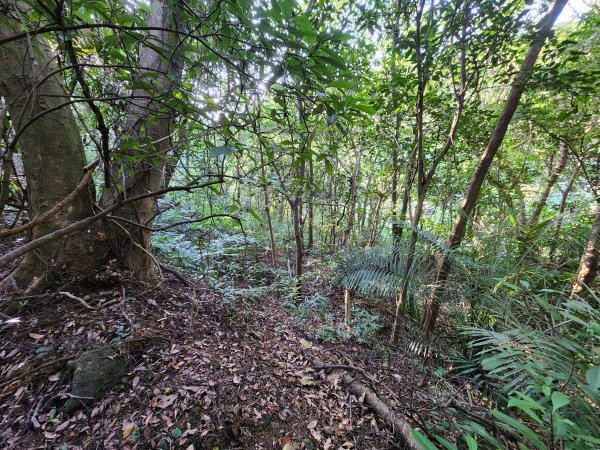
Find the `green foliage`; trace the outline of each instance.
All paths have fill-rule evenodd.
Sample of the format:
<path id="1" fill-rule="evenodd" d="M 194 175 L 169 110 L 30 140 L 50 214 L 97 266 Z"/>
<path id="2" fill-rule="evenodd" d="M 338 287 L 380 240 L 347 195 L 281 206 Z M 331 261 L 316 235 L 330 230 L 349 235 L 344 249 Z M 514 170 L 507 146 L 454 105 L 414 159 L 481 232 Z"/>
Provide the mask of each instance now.
<path id="1" fill-rule="evenodd" d="M 353 318 L 351 328 L 342 322 L 325 324 L 320 326 L 316 332 L 315 337 L 324 341 L 331 342 L 335 342 L 353 339 L 361 343 L 376 343 L 375 339 L 378 331 L 382 328 L 381 318 L 376 314 L 371 313 L 367 309 L 357 308 L 353 312 Z"/>
<path id="2" fill-rule="evenodd" d="M 469 372 L 469 367 L 474 367 L 485 375 L 476 382 L 479 387 L 498 399 L 502 408 L 492 412 L 502 430 L 518 439 L 523 439 L 536 448 L 546 449 L 549 441 L 569 449 L 596 448 L 600 443 L 600 439 L 597 434 L 600 424 L 596 405 L 600 404 L 600 392 L 598 388 L 598 376 L 600 364 L 600 299 L 593 294 L 589 300 L 579 299 L 561 301 L 561 293 L 553 291 L 552 301 L 548 301 L 546 293 L 540 294 L 515 286 L 527 298 L 522 308 L 528 308 L 538 319 L 528 324 L 524 323 L 517 317 L 508 315 L 506 307 L 490 311 L 493 316 L 500 315 L 493 328 L 464 327 L 463 332 L 475 352 L 471 361 L 465 367 L 465 373 Z M 504 302 L 515 302 L 506 297 Z M 517 414 L 518 421 L 511 415 Z"/>

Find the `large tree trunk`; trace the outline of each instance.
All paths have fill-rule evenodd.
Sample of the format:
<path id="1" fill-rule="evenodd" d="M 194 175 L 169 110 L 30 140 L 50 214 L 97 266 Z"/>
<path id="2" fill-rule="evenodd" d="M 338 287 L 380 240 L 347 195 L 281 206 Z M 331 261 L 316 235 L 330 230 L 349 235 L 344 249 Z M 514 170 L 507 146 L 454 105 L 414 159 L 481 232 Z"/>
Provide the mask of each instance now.
<path id="1" fill-rule="evenodd" d="M 454 249 L 460 246 L 465 235 L 468 223 L 474 211 L 481 188 L 494 158 L 501 145 L 517 106 L 531 76 L 532 71 L 543 46 L 551 31 L 554 23 L 566 4 L 568 0 L 556 0 L 551 10 L 541 21 L 536 36 L 531 44 L 514 82 L 486 149 L 473 176 L 447 242 L 449 249 Z M 440 305 L 439 301 L 444 289 L 450 270 L 449 259 L 447 253 L 441 260 L 435 282 L 435 287 L 425 312 L 422 328 L 426 333 L 433 331 L 438 314 Z"/>
<path id="2" fill-rule="evenodd" d="M 181 51 L 177 47 L 178 35 L 167 30 L 180 28 L 179 19 L 169 6 L 171 2 L 167 0 L 152 0 L 149 5 L 155 13 L 148 18 L 148 26 L 163 29 L 153 31 L 149 39 L 153 46 L 142 45 L 139 52 L 138 67 L 150 68 L 156 74 L 153 83 L 154 89 L 135 89 L 128 107 L 125 131 L 121 139 L 121 146 L 132 141 L 138 144 L 123 152 L 122 163 L 115 171 L 117 183 L 124 179 L 122 189 L 109 189 L 101 201 L 103 205 L 110 204 L 121 198 L 132 197 L 143 193 L 160 189 L 163 178 L 164 168 L 168 161 L 168 154 L 170 150 L 176 113 L 170 109 L 165 110 L 164 104 L 168 103 L 173 91 L 180 83 L 182 72 L 182 59 L 179 55 Z M 149 227 L 156 214 L 156 198 L 150 197 L 130 204 L 123 208 L 115 215 L 130 222 L 113 222 L 115 226 L 111 227 L 115 248 L 125 265 L 141 278 L 149 280 L 155 277 L 153 267 L 154 263 L 151 253 L 151 230 L 129 224 L 133 222 Z M 140 155 L 146 155 L 145 159 L 140 160 Z"/>
<path id="3" fill-rule="evenodd" d="M 0 95 L 6 99 L 15 132 L 15 142 L 22 151 L 28 190 L 30 221 L 39 217 L 73 192 L 83 176 L 86 163 L 78 127 L 67 103 L 69 96 L 64 88 L 52 49 L 40 38 L 13 41 L 0 47 Z M 141 45 L 138 65 L 157 72 L 152 91 L 137 89 L 133 91 L 127 112 L 127 123 L 120 144 L 135 143 L 129 150 L 122 152 L 122 165 L 112 171 L 117 182 L 103 192 L 102 206 L 108 207 L 128 198 L 142 194 L 142 199 L 113 210 L 123 223 L 108 217 L 115 250 L 127 266 L 143 279 L 154 278 L 149 229 L 155 214 L 155 200 L 148 193 L 158 190 L 161 186 L 175 116 L 173 111 L 164 112 L 164 106 L 181 78 L 181 61 L 166 43 L 176 44 L 176 35 L 167 31 L 157 31 L 148 38 L 152 45 Z M 71 275 L 104 263 L 108 254 L 107 240 L 100 225 L 79 229 L 74 233 L 57 240 L 45 242 L 37 251 L 27 254 L 10 281 L 20 289 L 35 282 L 30 288 L 40 287 L 50 274 L 60 271 L 64 275 Z M 35 227 L 31 238 L 35 239 L 88 218 L 94 213 L 94 192 L 91 184 L 88 189 L 83 189 L 58 213 Z M 155 12 L 148 20 L 148 25 L 166 30 L 178 27 L 169 0 L 153 0 L 150 5 Z M 18 22 L 7 18 L 6 13 L 0 17 L 0 38 L 19 33 Z M 136 158 L 142 151 L 147 158 Z"/>
<path id="4" fill-rule="evenodd" d="M 29 220 L 33 220 L 45 213 L 74 191 L 83 175 L 86 164 L 81 137 L 70 106 L 63 104 L 68 100 L 52 48 L 38 36 L 29 40 L 22 39 L 0 46 L 0 95 L 5 99 L 15 132 L 14 142 L 10 144 L 13 148 L 18 145 L 21 151 L 27 183 Z M 93 264 L 103 251 L 92 242 L 103 239 L 96 233 L 83 233 L 85 239 L 80 235 L 70 236 L 47 244 L 37 251 L 26 255 L 12 276 L 11 283 L 19 290 L 34 286 L 41 287 L 49 275 L 58 271 L 68 273 L 81 271 Z M 71 203 L 49 219 L 34 228 L 32 238 L 35 239 L 86 217 L 92 214 L 93 185 L 89 184 L 87 188 L 80 191 Z M 0 37 L 4 38 L 20 31 L 19 24 L 5 14 L 0 15 Z"/>
<path id="5" fill-rule="evenodd" d="M 583 253 L 577 273 L 577 276 L 574 282 L 570 296 L 572 298 L 583 295 L 587 288 L 591 288 L 593 282 L 598 272 L 598 266 L 600 251 L 600 201 L 598 201 L 595 210 L 595 217 L 586 247 Z"/>

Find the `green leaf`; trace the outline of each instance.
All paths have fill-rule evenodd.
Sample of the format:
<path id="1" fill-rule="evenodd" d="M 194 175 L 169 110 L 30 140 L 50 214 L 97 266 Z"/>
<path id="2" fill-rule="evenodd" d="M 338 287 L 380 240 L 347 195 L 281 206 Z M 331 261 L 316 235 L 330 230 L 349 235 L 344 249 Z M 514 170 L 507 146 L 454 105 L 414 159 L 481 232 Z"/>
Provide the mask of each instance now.
<path id="1" fill-rule="evenodd" d="M 171 436 L 175 439 L 177 439 L 181 437 L 183 433 L 183 431 L 179 428 L 178 427 L 171 430 Z"/>
<path id="2" fill-rule="evenodd" d="M 374 107 L 366 104 L 356 104 L 354 107 L 359 110 L 368 114 L 375 114 L 376 110 Z"/>
<path id="3" fill-rule="evenodd" d="M 432 442 L 425 436 L 416 429 L 413 429 L 411 433 L 417 442 L 418 444 L 422 446 L 424 450 L 437 450 L 437 449 L 436 445 Z"/>
<path id="4" fill-rule="evenodd" d="M 593 391 L 598 391 L 600 388 L 600 365 L 596 365 L 587 370 L 586 375 L 586 379 L 588 384 Z"/>
<path id="5" fill-rule="evenodd" d="M 499 411 L 491 411 L 491 414 L 502 421 L 507 425 L 509 430 L 513 432 L 519 432 L 531 442 L 537 449 L 542 450 L 547 450 L 547 446 L 537 436 L 535 432 L 525 425 L 517 420 Z"/>
<path id="6" fill-rule="evenodd" d="M 468 435 L 467 435 L 464 437 L 467 444 L 469 450 L 477 450 L 478 446 L 477 442 L 472 436 Z"/>
<path id="7" fill-rule="evenodd" d="M 457 448 L 456 446 L 447 440 L 437 435 L 435 436 L 435 440 L 445 448 L 445 449 L 450 450 L 456 450 Z"/>
<path id="8" fill-rule="evenodd" d="M 550 396 L 551 392 L 551 390 L 550 386 L 546 385 L 545 384 L 542 388 L 543 395 Z"/>
<path id="9" fill-rule="evenodd" d="M 552 411 L 553 413 L 560 408 L 570 403 L 570 397 L 559 391 L 556 391 L 552 393 L 552 401 L 553 409 Z"/>
<path id="10" fill-rule="evenodd" d="M 519 393 L 522 399 L 511 397 L 508 403 L 508 407 L 514 407 L 524 412 L 531 418 L 535 421 L 540 424 L 543 422 L 541 420 L 533 410 L 533 409 L 540 410 L 544 408 L 531 398 L 523 394 Z"/>
<path id="11" fill-rule="evenodd" d="M 278 2 L 279 6 L 280 7 L 283 14 L 284 19 L 288 19 L 292 16 L 294 4 L 294 2 L 289 0 L 282 0 L 284 1 Z"/>
<path id="12" fill-rule="evenodd" d="M 237 150 L 234 148 L 229 147 L 225 146 L 215 146 L 209 152 L 212 157 L 226 156 L 230 154 L 235 153 Z"/>
<path id="13" fill-rule="evenodd" d="M 315 33 L 313 29 L 312 25 L 309 19 L 303 16 L 297 16 L 293 18 L 293 22 L 298 29 L 304 34 L 311 34 Z"/>
<path id="14" fill-rule="evenodd" d="M 327 87 L 331 88 L 346 89 L 350 89 L 354 87 L 354 83 L 342 80 L 336 80 L 329 83 L 328 83 Z"/>
<path id="15" fill-rule="evenodd" d="M 256 210 L 250 207 L 246 208 L 247 212 L 251 214 L 258 222 L 262 222 L 262 218 L 261 217 L 257 212 Z"/>

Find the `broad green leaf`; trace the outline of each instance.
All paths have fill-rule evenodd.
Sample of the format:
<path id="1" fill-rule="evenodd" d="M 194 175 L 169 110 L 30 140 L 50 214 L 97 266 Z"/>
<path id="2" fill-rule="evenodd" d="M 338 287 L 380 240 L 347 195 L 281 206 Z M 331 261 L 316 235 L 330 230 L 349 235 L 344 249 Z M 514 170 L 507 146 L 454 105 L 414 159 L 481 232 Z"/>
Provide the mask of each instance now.
<path id="1" fill-rule="evenodd" d="M 327 87 L 331 88 L 346 89 L 350 89 L 354 87 L 354 83 L 342 80 L 336 80 L 329 83 L 328 83 Z"/>
<path id="2" fill-rule="evenodd" d="M 214 146 L 210 151 L 210 155 L 213 157 L 225 156 L 236 152 L 237 150 L 234 148 L 229 147 L 225 146 Z"/>
<path id="3" fill-rule="evenodd" d="M 560 408 L 570 403 L 570 397 L 559 391 L 556 391 L 552 393 L 552 403 L 553 407 L 552 412 L 554 412 Z"/>
<path id="4" fill-rule="evenodd" d="M 588 384 L 592 390 L 597 391 L 600 389 L 600 365 L 596 365 L 587 370 L 586 375 L 586 379 Z"/>
<path id="5" fill-rule="evenodd" d="M 436 445 L 432 442 L 425 436 L 416 429 L 412 429 L 412 434 L 416 441 L 422 446 L 424 450 L 437 450 L 437 449 Z"/>

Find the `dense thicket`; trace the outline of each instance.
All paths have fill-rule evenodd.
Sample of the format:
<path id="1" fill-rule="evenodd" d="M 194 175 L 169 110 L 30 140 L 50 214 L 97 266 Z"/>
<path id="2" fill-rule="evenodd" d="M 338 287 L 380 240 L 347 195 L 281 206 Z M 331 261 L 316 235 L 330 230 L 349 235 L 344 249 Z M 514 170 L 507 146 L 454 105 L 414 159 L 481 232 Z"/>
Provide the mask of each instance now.
<path id="1" fill-rule="evenodd" d="M 202 264 L 197 257 L 207 235 L 244 233 L 267 247 L 275 273 L 292 278 L 295 297 L 303 297 L 306 259 L 338 254 L 338 282 L 352 295 L 385 298 L 390 309 L 390 333 L 383 338 L 399 346 L 414 329 L 422 330 L 414 346 L 426 348 L 435 337 L 437 316 L 462 340 L 465 376 L 476 370 L 477 388 L 493 399 L 496 428 L 472 418 L 457 424 L 469 439 L 502 447 L 495 436 L 504 433 L 538 448 L 580 448 L 597 446 L 599 378 L 598 267 L 600 236 L 600 168 L 598 106 L 600 9 L 593 3 L 586 15 L 556 24 L 567 1 L 530 3 L 520 0 L 414 0 L 347 2 L 154 0 L 150 1 L 12 0 L 0 4 L 0 122 L 2 162 L 0 205 L 4 221 L 0 240 L 21 233 L 29 239 L 0 257 L 6 297 L 44 291 L 49 285 L 108 263 L 122 265 L 138 277 L 153 283 L 166 261 L 194 274 Z"/>

